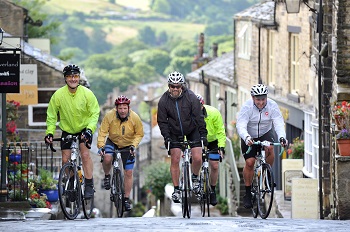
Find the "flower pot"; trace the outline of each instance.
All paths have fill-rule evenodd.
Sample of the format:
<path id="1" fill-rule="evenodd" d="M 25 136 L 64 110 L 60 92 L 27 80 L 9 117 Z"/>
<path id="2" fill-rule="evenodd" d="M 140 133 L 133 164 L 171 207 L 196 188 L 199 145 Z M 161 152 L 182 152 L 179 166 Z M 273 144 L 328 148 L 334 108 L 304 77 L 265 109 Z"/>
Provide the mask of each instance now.
<path id="1" fill-rule="evenodd" d="M 19 154 L 10 154 L 9 157 L 9 161 L 12 162 L 16 162 L 20 163 L 21 161 L 21 155 Z"/>
<path id="2" fill-rule="evenodd" d="M 57 189 L 53 190 L 44 190 L 40 189 L 39 192 L 39 194 L 46 194 L 47 198 L 49 202 L 54 202 L 58 201 L 58 191 Z"/>
<path id="3" fill-rule="evenodd" d="M 343 156 L 350 156 L 350 139 L 338 139 L 337 141 L 339 152 L 340 155 Z"/>

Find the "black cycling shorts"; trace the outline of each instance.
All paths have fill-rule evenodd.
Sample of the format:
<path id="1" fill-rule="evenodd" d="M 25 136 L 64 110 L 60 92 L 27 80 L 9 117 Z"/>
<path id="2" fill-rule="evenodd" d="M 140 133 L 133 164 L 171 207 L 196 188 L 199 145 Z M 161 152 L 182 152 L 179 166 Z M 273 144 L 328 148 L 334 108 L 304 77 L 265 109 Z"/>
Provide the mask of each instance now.
<path id="1" fill-rule="evenodd" d="M 245 160 L 252 157 L 255 157 L 257 153 L 257 149 L 256 146 L 252 146 L 252 147 L 251 151 L 247 154 L 244 153 L 248 150 L 248 147 L 243 139 L 241 139 L 241 149 L 242 153 L 244 156 Z M 262 136 L 258 138 L 253 138 L 254 141 L 261 141 L 261 142 L 266 140 L 269 141 L 273 141 L 274 139 L 274 134 L 272 129 Z"/>
<path id="2" fill-rule="evenodd" d="M 129 150 L 131 146 L 124 147 L 120 148 L 115 144 L 108 138 L 107 138 L 105 146 L 105 154 L 108 155 L 112 156 L 115 150 L 117 150 L 119 149 L 124 151 L 120 151 L 122 160 L 123 162 L 123 168 L 126 170 L 131 170 L 134 168 L 135 160 L 135 156 L 133 156 L 130 154 L 130 150 Z"/>
<path id="3" fill-rule="evenodd" d="M 198 147 L 202 147 L 200 140 L 200 136 L 198 128 L 195 128 L 191 133 L 186 135 L 187 142 L 188 141 L 192 141 L 196 142 L 196 143 L 189 144 L 191 148 Z M 178 136 L 171 134 L 170 135 L 172 141 L 180 142 L 184 141 L 184 138 L 182 136 Z M 170 149 L 173 148 L 181 148 L 181 145 L 179 144 L 170 143 Z"/>
<path id="4" fill-rule="evenodd" d="M 85 131 L 85 128 L 82 132 L 76 133 L 78 134 L 73 134 L 63 131 L 62 132 L 61 138 L 65 138 L 67 136 L 71 134 L 71 135 L 76 136 L 80 136 L 78 137 L 79 139 L 79 144 L 82 143 L 84 143 L 84 140 L 81 140 L 81 136 L 78 135 L 80 135 L 84 132 L 83 131 Z M 72 149 L 70 148 L 72 143 L 71 141 L 69 142 L 65 142 L 61 141 L 61 150 L 63 150 Z"/>

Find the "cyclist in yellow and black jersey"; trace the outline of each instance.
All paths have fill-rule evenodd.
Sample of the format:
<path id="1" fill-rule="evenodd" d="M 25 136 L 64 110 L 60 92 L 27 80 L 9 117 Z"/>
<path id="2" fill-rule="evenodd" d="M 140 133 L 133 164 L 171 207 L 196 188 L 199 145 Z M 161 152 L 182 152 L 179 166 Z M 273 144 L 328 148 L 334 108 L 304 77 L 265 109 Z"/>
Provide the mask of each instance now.
<path id="1" fill-rule="evenodd" d="M 127 150 L 121 152 L 124 170 L 125 208 L 126 212 L 131 210 L 131 204 L 129 198 L 133 181 L 133 169 L 135 161 L 135 150 L 138 146 L 144 135 L 143 127 L 141 119 L 135 112 L 130 109 L 130 99 L 122 95 L 117 98 L 115 102 L 116 107 L 108 112 L 104 117 L 98 132 L 97 146 L 99 149 L 99 155 L 104 155 L 103 163 L 102 164 L 105 175 L 104 182 L 104 187 L 107 191 L 111 187 L 110 182 L 111 177 L 110 172 L 112 166 L 113 154 L 116 148 L 117 149 Z"/>
<path id="2" fill-rule="evenodd" d="M 207 135 L 208 144 L 207 148 L 209 152 L 210 176 L 210 183 L 212 192 L 210 194 L 210 204 L 214 206 L 217 204 L 216 194 L 215 190 L 219 172 L 219 164 L 220 158 L 224 158 L 225 151 L 226 139 L 225 127 L 223 121 L 222 116 L 219 110 L 212 106 L 204 104 L 204 98 L 198 94 L 196 95 L 202 106 L 202 110 L 204 117 L 208 134 Z"/>

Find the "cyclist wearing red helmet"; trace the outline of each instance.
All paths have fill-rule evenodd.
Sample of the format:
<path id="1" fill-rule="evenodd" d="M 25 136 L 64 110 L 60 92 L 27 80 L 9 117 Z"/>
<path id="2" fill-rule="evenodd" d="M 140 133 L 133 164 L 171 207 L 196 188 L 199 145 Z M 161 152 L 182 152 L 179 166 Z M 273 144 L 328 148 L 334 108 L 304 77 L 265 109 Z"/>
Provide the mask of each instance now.
<path id="1" fill-rule="evenodd" d="M 259 141 L 265 141 L 263 140 L 271 141 L 275 137 L 273 132 L 276 132 L 280 142 L 283 146 L 287 145 L 286 135 L 284 127 L 284 120 L 276 102 L 267 98 L 268 88 L 262 84 L 252 86 L 251 93 L 252 98 L 245 102 L 238 115 L 236 127 L 238 133 L 241 138 L 241 149 L 245 159 L 245 166 L 243 170 L 243 175 L 246 193 L 244 197 L 244 208 L 252 208 L 251 183 L 253 178 L 254 172 L 255 157 L 257 147 L 253 146 L 250 152 L 246 154 L 248 147 L 252 145 L 254 140 Z M 274 159 L 274 154 L 273 147 L 271 146 L 265 149 L 266 153 L 266 160 L 272 167 Z"/>
<path id="2" fill-rule="evenodd" d="M 84 144 L 86 141 L 87 146 L 91 145 L 93 134 L 96 129 L 98 121 L 100 110 L 98 102 L 95 96 L 91 90 L 83 86 L 79 85 L 80 77 L 80 68 L 76 65 L 72 64 L 67 66 L 63 69 L 63 74 L 66 85 L 57 90 L 52 96 L 48 105 L 46 122 L 47 126 L 45 141 L 46 145 L 52 143 L 52 139 L 56 129 L 56 125 L 59 113 L 60 118 L 59 127 L 62 131 L 62 138 L 70 134 L 75 135 L 82 135 L 79 141 L 84 173 L 86 179 L 85 198 L 92 198 L 94 193 L 93 184 L 93 163 L 90 156 L 89 149 Z M 72 143 L 61 143 L 62 157 L 62 163 L 65 164 L 69 160 L 71 153 L 70 147 Z"/>
<path id="3" fill-rule="evenodd" d="M 130 109 L 130 99 L 122 95 L 115 100 L 115 108 L 106 113 L 99 128 L 97 142 L 98 151 L 99 155 L 104 155 L 103 163 L 102 164 L 105 175 L 104 182 L 104 187 L 107 191 L 111 188 L 110 181 L 111 177 L 110 172 L 112 165 L 112 160 L 115 149 L 129 149 L 129 151 L 122 151 L 121 153 L 123 162 L 124 172 L 125 198 L 125 211 L 131 211 L 131 204 L 129 198 L 133 182 L 133 169 L 135 161 L 135 157 L 136 149 L 144 135 L 143 127 L 141 119 L 135 112 Z"/>

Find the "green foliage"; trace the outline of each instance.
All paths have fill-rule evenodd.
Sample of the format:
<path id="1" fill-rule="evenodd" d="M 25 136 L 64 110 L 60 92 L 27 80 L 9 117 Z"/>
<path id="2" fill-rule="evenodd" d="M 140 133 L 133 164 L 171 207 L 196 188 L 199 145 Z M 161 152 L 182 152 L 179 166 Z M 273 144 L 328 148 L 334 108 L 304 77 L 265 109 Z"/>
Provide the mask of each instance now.
<path id="1" fill-rule="evenodd" d="M 218 205 L 217 203 L 216 208 L 218 208 L 219 209 L 221 214 L 224 215 L 228 215 L 229 212 L 228 203 L 227 199 L 222 197 L 219 194 L 218 196 Z"/>
<path id="2" fill-rule="evenodd" d="M 189 57 L 177 57 L 173 58 L 169 66 L 165 69 L 164 74 L 166 77 L 170 72 L 177 71 L 182 73 L 185 75 L 189 72 L 191 71 L 191 65 L 193 61 L 193 58 Z"/>
<path id="3" fill-rule="evenodd" d="M 133 207 L 129 215 L 129 217 L 142 217 L 145 213 L 146 209 L 144 205 L 140 202 L 139 202 L 135 205 L 133 205 Z"/>
<path id="4" fill-rule="evenodd" d="M 192 61 L 195 54 L 197 54 L 197 44 L 193 41 L 184 41 L 171 50 L 170 56 L 171 58 L 180 57 L 191 57 Z"/>
<path id="5" fill-rule="evenodd" d="M 39 175 L 35 181 L 35 185 L 39 188 L 43 190 L 50 190 L 57 189 L 57 185 L 58 181 L 57 180 L 53 178 L 53 173 L 48 170 L 44 169 L 45 168 L 40 168 L 39 171 Z"/>
<path id="6" fill-rule="evenodd" d="M 170 171 L 170 163 L 158 162 L 150 165 L 150 166 L 146 167 L 144 171 L 145 175 L 145 184 L 146 188 L 150 189 L 153 195 L 158 199 L 163 199 L 164 197 L 165 187 L 167 184 L 172 182 Z"/>
<path id="7" fill-rule="evenodd" d="M 139 30 L 139 34 L 138 38 L 144 43 L 150 45 L 155 45 L 156 43 L 156 38 L 155 31 L 149 26 L 145 26 L 145 27 Z"/>
<path id="8" fill-rule="evenodd" d="M 289 144 L 289 148 L 287 150 L 288 158 L 291 159 L 302 159 L 304 156 L 304 141 L 299 139 L 299 137 L 298 137 L 294 139 L 293 138 L 293 143 Z"/>
<path id="9" fill-rule="evenodd" d="M 170 56 L 169 56 L 168 52 L 165 51 L 160 49 L 150 49 L 152 50 L 148 50 L 148 51 L 143 58 L 144 61 L 149 65 L 154 67 L 156 72 L 161 75 L 162 74 L 163 74 L 165 67 L 167 67 L 169 64 L 171 60 Z"/>

